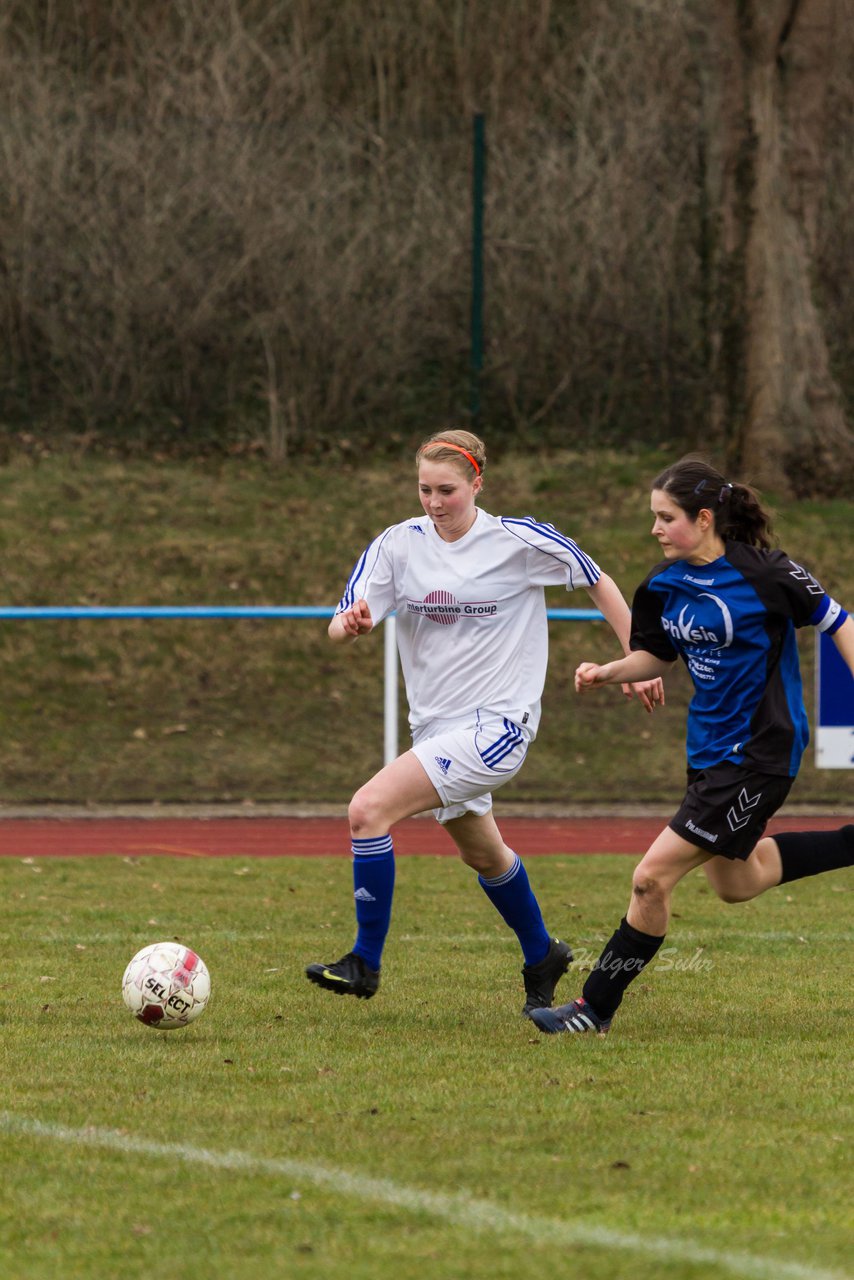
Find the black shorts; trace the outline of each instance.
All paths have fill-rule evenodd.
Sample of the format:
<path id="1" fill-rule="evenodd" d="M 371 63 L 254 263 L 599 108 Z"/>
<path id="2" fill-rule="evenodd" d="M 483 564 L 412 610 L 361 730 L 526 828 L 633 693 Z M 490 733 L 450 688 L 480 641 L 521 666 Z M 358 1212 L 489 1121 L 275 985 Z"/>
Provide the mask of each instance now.
<path id="1" fill-rule="evenodd" d="M 668 824 L 671 829 L 693 845 L 731 859 L 747 859 L 763 834 L 768 821 L 784 802 L 794 781 L 792 777 L 757 773 L 727 761 L 703 770 L 688 770 L 688 788 L 680 808 Z"/>

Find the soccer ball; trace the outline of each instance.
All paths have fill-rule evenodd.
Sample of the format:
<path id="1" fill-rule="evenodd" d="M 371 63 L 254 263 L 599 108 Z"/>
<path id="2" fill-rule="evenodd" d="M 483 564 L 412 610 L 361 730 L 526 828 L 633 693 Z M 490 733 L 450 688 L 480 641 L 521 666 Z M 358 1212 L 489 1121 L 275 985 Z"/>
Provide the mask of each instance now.
<path id="1" fill-rule="evenodd" d="M 146 946 L 135 955 L 126 968 L 122 982 L 122 996 L 125 1004 L 133 1015 L 147 1025 L 161 1029 L 174 1029 L 185 1026 L 197 1018 L 207 1006 L 211 989 L 210 976 L 206 965 L 194 951 L 176 942 L 162 942 Z"/>

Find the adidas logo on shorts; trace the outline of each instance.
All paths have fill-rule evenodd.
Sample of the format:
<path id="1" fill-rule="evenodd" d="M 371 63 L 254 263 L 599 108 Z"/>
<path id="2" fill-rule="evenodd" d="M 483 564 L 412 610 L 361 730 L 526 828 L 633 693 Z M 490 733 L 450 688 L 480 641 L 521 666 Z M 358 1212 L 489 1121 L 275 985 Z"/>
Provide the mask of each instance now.
<path id="1" fill-rule="evenodd" d="M 451 766 L 452 762 L 450 759 L 437 756 L 433 757 L 444 775 L 447 775 Z"/>

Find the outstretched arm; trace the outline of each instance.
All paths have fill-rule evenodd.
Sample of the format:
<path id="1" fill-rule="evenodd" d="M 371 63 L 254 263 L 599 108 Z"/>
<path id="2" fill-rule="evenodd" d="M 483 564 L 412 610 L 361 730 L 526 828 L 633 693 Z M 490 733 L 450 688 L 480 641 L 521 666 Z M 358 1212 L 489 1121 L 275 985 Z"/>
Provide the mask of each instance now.
<path id="1" fill-rule="evenodd" d="M 841 626 L 831 637 L 843 659 L 854 677 L 854 618 L 849 614 Z"/>
<path id="2" fill-rule="evenodd" d="M 356 600 L 350 608 L 335 615 L 330 622 L 328 629 L 329 638 L 335 643 L 348 643 L 369 632 L 373 629 L 373 622 L 368 604 L 365 599 L 361 598 Z"/>
<path id="3" fill-rule="evenodd" d="M 631 611 L 617 585 L 609 575 L 603 573 L 596 584 L 587 589 L 592 601 L 602 613 L 616 634 L 625 654 L 630 654 Z M 637 696 L 646 710 L 652 712 L 656 703 L 665 704 L 664 688 L 661 676 L 664 671 L 658 671 L 652 676 L 632 676 L 622 677 L 623 691 L 628 697 Z M 662 664 L 665 671 L 668 664 Z"/>
<path id="4" fill-rule="evenodd" d="M 593 603 L 605 617 L 617 636 L 624 651 L 629 652 L 629 640 L 631 625 L 631 615 L 629 607 L 616 583 L 609 575 L 602 573 L 596 584 L 587 589 Z"/>
<path id="5" fill-rule="evenodd" d="M 644 650 L 637 650 L 625 657 L 606 664 L 583 663 L 576 669 L 575 680 L 576 692 L 580 693 L 604 684 L 651 681 L 662 678 L 672 664 L 667 662 Z"/>

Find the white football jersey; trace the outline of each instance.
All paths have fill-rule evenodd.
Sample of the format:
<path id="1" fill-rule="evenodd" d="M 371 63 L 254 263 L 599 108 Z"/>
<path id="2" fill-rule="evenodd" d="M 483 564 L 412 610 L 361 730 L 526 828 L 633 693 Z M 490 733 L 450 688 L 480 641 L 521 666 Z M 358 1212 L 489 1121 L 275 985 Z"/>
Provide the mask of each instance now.
<path id="1" fill-rule="evenodd" d="M 364 597 L 376 624 L 396 610 L 398 643 L 413 729 L 432 720 L 462 718 L 479 708 L 504 715 L 535 734 L 540 716 L 540 703 L 547 667 L 548 641 L 544 586 L 564 585 L 567 590 L 595 585 L 600 576 L 599 566 L 570 539 L 550 525 L 531 518 L 496 517 L 478 508 L 473 525 L 459 541 L 445 542 L 425 514 L 389 527 L 367 547 L 353 570 L 337 613 Z"/>

